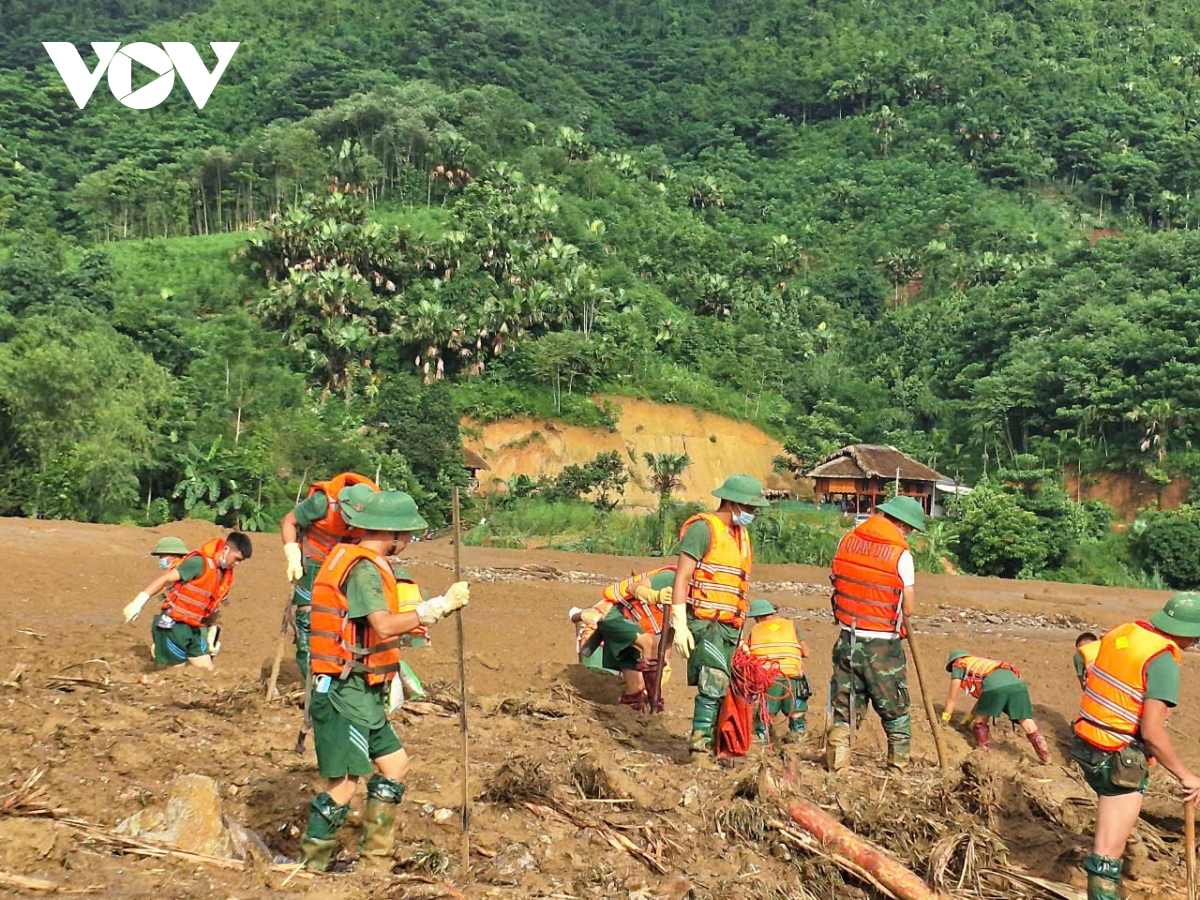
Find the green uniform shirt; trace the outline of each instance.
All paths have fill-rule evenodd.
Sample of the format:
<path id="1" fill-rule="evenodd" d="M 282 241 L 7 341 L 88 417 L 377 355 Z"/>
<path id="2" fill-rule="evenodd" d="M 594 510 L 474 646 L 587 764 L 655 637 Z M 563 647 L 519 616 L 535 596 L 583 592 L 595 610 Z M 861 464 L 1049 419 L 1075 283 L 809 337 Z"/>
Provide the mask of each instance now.
<path id="1" fill-rule="evenodd" d="M 1082 678 L 1084 676 L 1086 669 L 1086 662 L 1081 652 L 1077 650 L 1074 654 L 1073 659 L 1073 663 L 1075 671 L 1078 677 Z"/>
<path id="2" fill-rule="evenodd" d="M 1171 708 L 1177 704 L 1180 682 L 1180 667 L 1169 651 L 1163 651 L 1152 659 L 1147 667 L 1147 683 L 1145 694 L 1147 698 L 1159 700 Z"/>
<path id="3" fill-rule="evenodd" d="M 359 727 L 371 729 L 382 727 L 386 722 L 386 693 L 384 685 L 370 686 L 361 674 L 352 674 L 343 681 L 334 679 L 329 692 L 331 703 L 338 713 Z M 348 617 L 353 620 L 365 620 L 372 612 L 388 610 L 382 575 L 374 565 L 367 561 L 360 561 L 352 566 L 347 575 L 344 588 L 348 605 Z M 393 567 L 393 571 L 401 580 L 410 580 L 407 571 Z"/>
<path id="4" fill-rule="evenodd" d="M 180 581 L 187 582 L 194 580 L 202 575 L 206 569 L 205 561 L 199 557 L 191 557 L 181 562 L 174 570 L 179 574 Z"/>
<path id="5" fill-rule="evenodd" d="M 293 511 L 299 528 L 303 529 L 322 519 L 327 515 L 329 509 L 328 496 L 322 491 L 318 491 L 298 504 Z"/>
<path id="6" fill-rule="evenodd" d="M 1008 669 L 997 669 L 982 680 L 982 691 L 988 691 L 1006 687 L 1020 683 L 1018 676 Z M 951 673 L 952 679 L 963 679 L 967 676 L 965 668 L 955 665 Z"/>
<path id="7" fill-rule="evenodd" d="M 649 579 L 650 589 L 657 591 L 673 585 L 675 578 L 675 571 L 671 570 L 667 570 L 656 574 Z"/>
<path id="8" fill-rule="evenodd" d="M 678 548 L 679 552 L 685 554 L 698 561 L 703 559 L 710 549 L 711 543 L 711 531 L 708 523 L 703 520 L 698 520 L 689 526 L 682 536 Z"/>

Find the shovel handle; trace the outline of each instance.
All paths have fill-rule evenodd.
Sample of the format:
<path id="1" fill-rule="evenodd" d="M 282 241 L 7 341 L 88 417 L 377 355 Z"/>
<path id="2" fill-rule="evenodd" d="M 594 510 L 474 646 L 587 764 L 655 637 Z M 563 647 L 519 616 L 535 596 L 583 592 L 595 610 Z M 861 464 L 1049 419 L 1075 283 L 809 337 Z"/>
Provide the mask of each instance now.
<path id="1" fill-rule="evenodd" d="M 1188 900 L 1197 900 L 1196 888 L 1195 843 L 1195 805 L 1189 801 L 1184 803 L 1185 835 L 1185 858 Z"/>

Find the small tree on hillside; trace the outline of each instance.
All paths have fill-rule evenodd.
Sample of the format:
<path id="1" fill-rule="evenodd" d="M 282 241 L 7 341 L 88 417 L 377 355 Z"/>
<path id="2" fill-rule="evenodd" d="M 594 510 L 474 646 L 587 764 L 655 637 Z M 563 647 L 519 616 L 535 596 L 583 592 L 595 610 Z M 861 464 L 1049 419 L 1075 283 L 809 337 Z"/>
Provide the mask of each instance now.
<path id="1" fill-rule="evenodd" d="M 682 486 L 681 474 L 690 466 L 690 457 L 686 454 L 653 454 L 646 451 L 644 458 L 651 473 L 651 484 L 658 497 L 658 512 L 662 550 L 665 555 L 669 548 L 669 537 L 666 531 L 666 513 L 670 505 L 674 491 Z"/>

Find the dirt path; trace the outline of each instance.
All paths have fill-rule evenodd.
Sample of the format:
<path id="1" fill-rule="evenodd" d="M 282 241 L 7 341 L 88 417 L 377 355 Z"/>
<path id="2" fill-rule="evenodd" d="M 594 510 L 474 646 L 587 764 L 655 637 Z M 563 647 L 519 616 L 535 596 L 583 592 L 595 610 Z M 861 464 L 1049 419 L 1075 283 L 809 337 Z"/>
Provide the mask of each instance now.
<path id="1" fill-rule="evenodd" d="M 286 662 L 282 680 L 294 703 L 264 703 L 259 680 L 273 653 L 287 587 L 278 535 L 258 536 L 254 558 L 242 566 L 226 613 L 224 644 L 217 675 L 153 674 L 148 655 L 148 613 L 134 627 L 120 624 L 120 609 L 156 572 L 146 551 L 162 534 L 179 534 L 193 547 L 217 531 L 200 522 L 153 530 L 2 519 L 0 541 L 14 577 L 0 606 L 0 682 L 24 665 L 19 685 L 0 686 L 0 752 L 4 783 L 17 783 L 42 766 L 46 802 L 72 816 L 111 826 L 164 795 L 173 776 L 194 771 L 218 779 L 231 816 L 253 829 L 279 854 L 294 856 L 316 776 L 314 755 L 294 755 L 296 669 Z M 597 830 L 494 800 L 474 803 L 474 843 L 486 856 L 523 843 L 535 865 L 507 886 L 482 854 L 470 897 L 666 897 L 672 877 L 686 875 L 696 897 L 806 897 L 796 886 L 826 877 L 777 841 L 729 825 L 734 782 L 756 767 L 751 762 L 732 772 L 701 772 L 684 765 L 691 695 L 679 677 L 667 687 L 667 715 L 644 719 L 617 705 L 618 683 L 576 666 L 566 609 L 595 602 L 599 585 L 650 565 L 651 561 L 574 554 L 463 548 L 474 589 L 466 614 L 475 796 L 483 791 L 508 759 L 542 767 L 541 781 L 577 804 L 589 822 L 602 815 L 641 845 L 652 846 L 646 823 L 673 842 L 659 845 L 666 875 L 606 843 Z M 940 707 L 948 682 L 940 664 L 951 649 L 965 649 L 1014 662 L 1031 686 L 1036 714 L 1061 765 L 1078 696 L 1070 661 L 1074 636 L 1083 624 L 1106 627 L 1160 607 L 1163 593 L 921 574 L 917 594 L 935 700 Z M 0 873 L 23 873 L 77 888 L 93 885 L 122 897 L 392 896 L 423 896 L 380 879 L 349 875 L 288 883 L 260 865 L 234 872 L 170 860 L 117 856 L 48 822 L 0 816 Z M 999 728 L 992 764 L 1001 783 L 1030 785 L 1054 795 L 1050 808 L 1076 811 L 1057 818 L 1024 795 L 983 803 L 975 780 L 958 775 L 949 783 L 924 766 L 900 789 L 912 811 L 942 795 L 977 817 L 1008 845 L 1008 861 L 1041 876 L 1081 884 L 1074 867 L 1084 855 L 1091 801 L 1070 767 L 1035 768 L 1028 744 Z M 456 820 L 437 812 L 458 804 L 456 716 L 410 716 L 397 728 L 415 760 L 404 807 L 401 858 L 424 858 L 428 870 L 457 852 Z M 763 594 L 799 620 L 814 651 L 808 670 L 815 690 L 811 726 L 822 731 L 831 641 L 824 569 L 766 565 L 755 573 Z M 871 834 L 888 804 L 875 801 L 885 786 L 882 731 L 873 717 L 856 743 L 857 776 L 831 778 L 815 767 L 816 747 L 793 756 L 807 790 Z M 1181 880 L 1179 808 L 1157 789 L 1148 804 L 1151 856 L 1133 897 L 1170 897 Z M 572 784 L 571 770 L 583 756 L 615 762 L 647 792 L 639 804 L 585 804 Z M 408 657 L 426 683 L 453 683 L 457 676 L 452 625 L 436 628 L 434 646 Z M 408 560 L 416 577 L 436 592 L 448 585 L 453 548 L 442 541 L 414 546 Z M 1171 723 L 1186 762 L 1200 768 L 1200 710 L 1185 700 Z M 931 762 L 934 754 L 923 715 L 915 714 L 916 756 Z M 1194 657 L 1187 655 L 1182 688 L 1185 699 L 1200 692 Z M 970 754 L 966 733 L 952 730 L 947 741 L 957 765 Z M 109 683 L 101 688 L 50 680 L 55 673 Z M 926 860 L 937 828 L 906 851 Z M 874 896 L 839 887 L 838 897 Z M 348 827 L 342 837 L 349 847 L 358 832 Z M 905 833 L 923 835 L 921 819 Z"/>

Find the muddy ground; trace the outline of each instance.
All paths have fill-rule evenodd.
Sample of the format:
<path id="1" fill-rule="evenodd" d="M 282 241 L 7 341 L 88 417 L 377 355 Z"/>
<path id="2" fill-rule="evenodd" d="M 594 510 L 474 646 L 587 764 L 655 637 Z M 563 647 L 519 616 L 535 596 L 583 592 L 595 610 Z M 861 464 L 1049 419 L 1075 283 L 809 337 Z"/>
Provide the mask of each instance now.
<path id="1" fill-rule="evenodd" d="M 1077 886 L 1094 804 L 1064 755 L 1079 694 L 1070 664 L 1074 637 L 1083 625 L 1106 627 L 1156 609 L 1166 594 L 947 576 L 917 576 L 923 650 L 938 710 L 948 686 L 942 663 L 958 647 L 1013 662 L 1029 682 L 1039 722 L 1049 737 L 1056 765 L 1037 768 L 1027 742 L 999 727 L 988 759 L 971 753 L 965 728 L 944 732 L 954 770 L 942 777 L 913 679 L 916 768 L 902 779 L 884 773 L 882 733 L 874 716 L 859 734 L 854 772 L 832 778 L 817 765 L 819 739 L 796 751 L 771 750 L 728 770 L 700 771 L 685 762 L 691 695 L 680 677 L 668 685 L 666 715 L 645 718 L 617 705 L 618 682 L 577 666 L 566 609 L 595 602 L 601 583 L 650 565 L 649 561 L 585 555 L 463 548 L 473 599 L 464 616 L 470 701 L 473 871 L 458 867 L 458 776 L 457 657 L 453 622 L 436 627 L 433 646 L 406 657 L 448 708 L 399 718 L 397 729 L 413 757 L 397 859 L 401 872 L 448 881 L 470 897 L 795 898 L 882 897 L 786 838 L 769 822 L 778 809 L 752 787 L 764 766 L 778 777 L 789 769 L 803 796 L 891 848 L 924 876 L 931 857 L 944 885 L 966 896 L 1027 897 L 1043 895 L 982 877 L 984 868 L 1008 868 Z M 0 813 L 0 895 L 44 894 L 47 885 L 127 897 L 436 897 L 438 889 L 414 881 L 355 873 L 292 878 L 259 860 L 235 869 L 127 853 L 60 820 L 86 821 L 106 829 L 163 799 L 177 774 L 201 773 L 219 782 L 229 817 L 253 829 L 278 856 L 294 857 L 317 780 L 314 753 L 293 753 L 300 713 L 297 671 L 285 654 L 282 701 L 265 702 L 262 681 L 276 648 L 282 607 L 288 593 L 278 535 L 256 536 L 256 555 L 242 567 L 222 620 L 225 630 L 217 674 L 155 673 L 148 655 L 149 606 L 138 624 L 122 625 L 120 610 L 157 572 L 146 551 L 164 534 L 177 534 L 194 547 L 217 532 L 201 522 L 156 530 L 0 519 L 0 540 L 12 578 L 0 607 L 0 710 L 0 803 L 35 770 L 44 770 L 36 800 Z M 813 650 L 811 729 L 821 734 L 833 630 L 827 611 L 827 572 L 802 566 L 762 566 L 755 574 L 761 593 L 799 620 Z M 1132 898 L 1182 896 L 1181 812 L 1161 772 L 1147 804 Z M 1197 665 L 1188 653 L 1173 732 L 1188 765 L 1200 766 Z M 438 592 L 451 581 L 452 546 L 444 540 L 412 546 L 407 561 L 421 583 Z M 588 760 L 599 760 L 632 782 L 599 791 L 586 776 Z M 46 879 L 38 891 L 5 884 L 4 874 Z M 341 832 L 349 857 L 358 833 L 353 823 Z M 53 808 L 59 820 L 24 813 Z"/>

